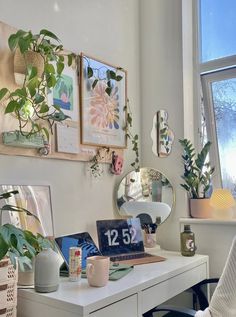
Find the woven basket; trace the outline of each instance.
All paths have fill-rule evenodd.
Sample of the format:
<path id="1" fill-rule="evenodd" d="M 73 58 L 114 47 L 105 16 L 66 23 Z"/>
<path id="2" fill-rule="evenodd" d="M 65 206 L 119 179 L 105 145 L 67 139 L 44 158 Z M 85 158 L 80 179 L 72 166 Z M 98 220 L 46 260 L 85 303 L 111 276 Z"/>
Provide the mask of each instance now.
<path id="1" fill-rule="evenodd" d="M 0 317 L 16 317 L 17 295 L 17 284 L 18 272 L 17 267 L 15 270 L 9 259 L 5 259 L 0 261 Z"/>
<path id="2" fill-rule="evenodd" d="M 43 58 L 39 53 L 31 51 L 26 52 L 24 57 L 21 53 L 19 49 L 18 48 L 15 52 L 14 57 L 14 72 L 15 80 L 18 85 L 22 85 L 24 81 L 24 78 L 26 73 L 27 65 L 31 65 L 37 68 L 37 73 L 38 77 L 41 77 L 43 73 L 44 69 L 44 62 Z"/>

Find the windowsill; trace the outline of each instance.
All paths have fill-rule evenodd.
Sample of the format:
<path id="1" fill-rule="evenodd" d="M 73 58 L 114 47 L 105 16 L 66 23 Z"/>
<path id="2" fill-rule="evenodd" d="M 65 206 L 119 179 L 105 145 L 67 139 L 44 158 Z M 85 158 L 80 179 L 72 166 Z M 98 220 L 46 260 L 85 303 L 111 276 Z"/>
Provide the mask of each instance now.
<path id="1" fill-rule="evenodd" d="M 188 224 L 202 224 L 219 225 L 219 224 L 226 225 L 236 225 L 236 219 L 225 219 L 227 220 L 219 219 L 209 219 L 191 218 L 179 218 L 179 222 L 181 223 Z"/>

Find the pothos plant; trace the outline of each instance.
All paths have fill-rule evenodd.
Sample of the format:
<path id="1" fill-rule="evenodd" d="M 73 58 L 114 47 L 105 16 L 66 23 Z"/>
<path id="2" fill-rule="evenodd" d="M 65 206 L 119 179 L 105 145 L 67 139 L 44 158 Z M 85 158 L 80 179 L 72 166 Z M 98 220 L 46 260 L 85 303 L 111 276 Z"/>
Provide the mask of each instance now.
<path id="1" fill-rule="evenodd" d="M 66 116 L 57 104 L 49 104 L 47 98 L 49 91 L 55 87 L 61 75 L 65 65 L 65 56 L 69 67 L 71 65 L 75 56 L 74 54 L 64 54 L 63 47 L 55 34 L 43 28 L 38 34 L 34 34 L 30 31 L 26 31 L 20 30 L 10 36 L 8 42 L 10 50 L 14 52 L 19 51 L 22 55 L 25 62 L 26 68 L 22 87 L 18 87 L 15 91 L 11 91 L 7 88 L 1 88 L 0 93 L 0 100 L 6 100 L 5 114 L 15 114 L 18 120 L 20 133 L 27 136 L 40 132 L 44 134 L 49 138 L 49 132 L 52 132 L 52 128 L 55 122 L 60 122 L 65 120 L 70 117 Z M 30 52 L 37 53 L 43 64 L 43 71 L 40 75 L 38 68 L 32 64 L 28 63 L 27 57 Z M 46 126 L 41 124 L 42 120 L 47 122 Z"/>
<path id="2" fill-rule="evenodd" d="M 184 152 L 182 156 L 184 167 L 184 174 L 181 176 L 185 183 L 180 185 L 188 192 L 189 198 L 197 199 L 198 198 L 205 198 L 210 187 L 211 181 L 211 177 L 214 171 L 214 167 L 211 167 L 210 163 L 208 159 L 209 149 L 210 151 L 211 142 L 209 141 L 204 145 L 201 151 L 198 154 L 190 140 L 184 139 L 179 141 L 183 148 Z"/>
<path id="3" fill-rule="evenodd" d="M 105 89 L 105 93 L 109 96 L 111 96 L 114 88 L 114 82 L 122 81 L 123 77 L 120 73 L 120 71 L 124 71 L 123 68 L 119 67 L 112 69 L 107 68 L 105 72 L 97 68 L 92 67 L 87 57 L 83 55 L 82 58 L 86 60 L 87 64 L 86 69 L 86 74 L 88 79 L 93 79 L 91 86 L 91 89 L 95 89 L 96 85 L 101 81 L 106 85 Z M 132 128 L 132 113 L 130 108 L 129 99 L 126 100 L 126 105 L 124 105 L 123 110 L 126 114 L 126 123 L 123 128 L 125 131 L 125 135 L 130 141 L 132 145 L 132 149 L 135 154 L 135 158 L 131 165 L 135 170 L 135 171 L 139 171 L 140 168 L 139 163 L 138 134 L 133 134 L 131 130 Z M 98 153 L 92 158 L 91 163 L 92 161 L 91 167 L 92 173 L 97 175 L 97 170 L 101 175 L 99 166 Z M 104 69 L 104 66 L 100 67 Z"/>
<path id="4" fill-rule="evenodd" d="M 16 267 L 16 262 L 18 262 L 20 270 L 23 271 L 27 268 L 31 268 L 32 266 L 31 259 L 44 248 L 54 248 L 52 242 L 40 234 L 34 234 L 30 231 L 21 229 L 9 223 L 2 225 L 2 214 L 4 211 L 19 212 L 23 212 L 30 216 L 34 217 L 38 221 L 40 220 L 32 213 L 26 209 L 21 207 L 8 204 L 4 204 L 0 209 L 0 260 L 6 257 L 9 257 L 13 265 Z M 19 193 L 15 190 L 0 194 L 0 200 L 7 199 Z"/>

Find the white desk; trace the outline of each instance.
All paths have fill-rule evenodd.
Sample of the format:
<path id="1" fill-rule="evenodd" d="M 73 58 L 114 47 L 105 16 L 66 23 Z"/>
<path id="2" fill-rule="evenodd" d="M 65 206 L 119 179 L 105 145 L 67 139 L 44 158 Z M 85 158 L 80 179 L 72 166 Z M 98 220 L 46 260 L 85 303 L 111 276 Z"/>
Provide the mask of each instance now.
<path id="1" fill-rule="evenodd" d="M 80 283 L 72 282 L 68 282 L 67 278 L 62 279 L 58 292 L 43 294 L 34 292 L 34 290 L 18 290 L 18 317 L 83 317 L 87 316 L 94 317 L 141 317 L 143 313 L 173 297 L 197 283 L 208 277 L 208 256 L 196 255 L 193 257 L 182 257 L 179 253 L 160 250 L 156 254 L 166 257 L 167 261 L 136 266 L 131 273 L 117 281 L 110 281 L 107 286 L 100 288 L 89 287 L 86 279 L 82 279 Z"/>

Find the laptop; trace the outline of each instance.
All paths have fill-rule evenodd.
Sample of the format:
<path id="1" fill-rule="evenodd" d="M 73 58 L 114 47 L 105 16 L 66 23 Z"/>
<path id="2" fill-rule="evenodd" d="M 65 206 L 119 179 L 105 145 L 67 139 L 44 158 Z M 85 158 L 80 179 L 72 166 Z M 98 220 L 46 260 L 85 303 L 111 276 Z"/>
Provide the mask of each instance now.
<path id="1" fill-rule="evenodd" d="M 100 220 L 96 221 L 99 246 L 100 252 L 105 256 L 109 256 L 111 261 L 114 262 L 123 263 L 131 265 L 135 265 L 155 262 L 164 261 L 165 258 L 147 253 L 145 252 L 144 248 L 143 239 L 140 220 L 139 218 L 128 218 L 130 219 Z"/>
<path id="2" fill-rule="evenodd" d="M 55 238 L 55 241 L 58 248 L 60 252 L 64 259 L 66 267 L 65 269 L 69 270 L 69 251 L 70 247 L 81 247 L 82 251 L 82 262 L 81 260 L 82 269 L 86 269 L 86 263 L 87 257 L 97 255 L 101 255 L 101 253 L 94 242 L 92 238 L 88 232 L 81 232 L 83 233 L 79 233 L 68 235 L 63 236 Z"/>

